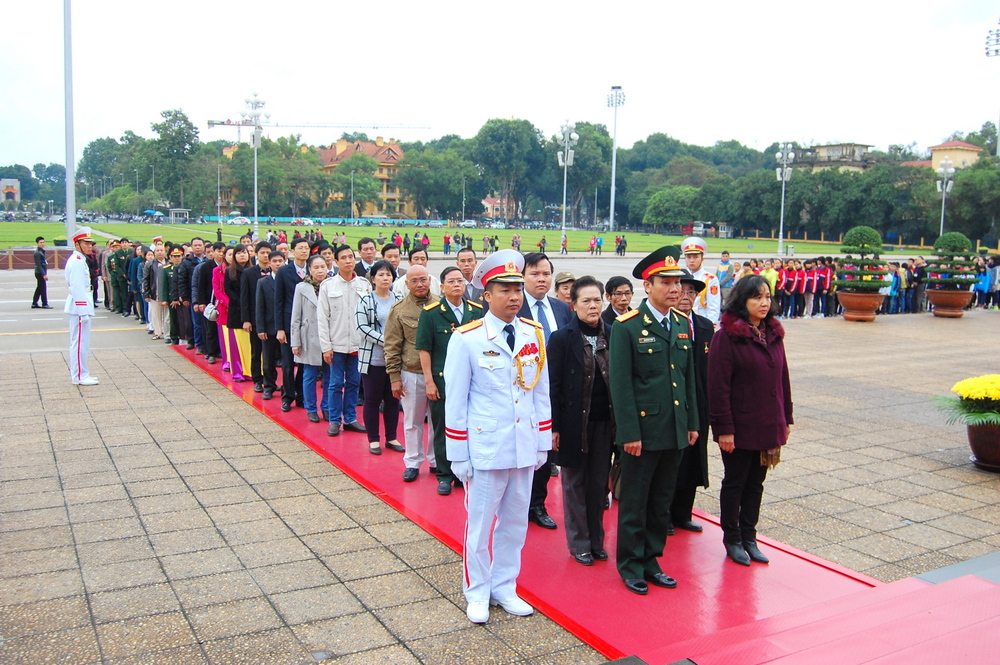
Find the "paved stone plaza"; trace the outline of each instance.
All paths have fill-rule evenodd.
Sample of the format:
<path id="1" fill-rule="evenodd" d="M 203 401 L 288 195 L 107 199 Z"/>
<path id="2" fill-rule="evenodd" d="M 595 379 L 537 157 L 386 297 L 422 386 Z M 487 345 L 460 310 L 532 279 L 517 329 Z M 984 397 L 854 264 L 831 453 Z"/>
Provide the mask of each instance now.
<path id="1" fill-rule="evenodd" d="M 0 275 L 0 531 L 0 663 L 228 664 L 371 663 L 598 663 L 605 659 L 545 616 L 517 619 L 495 610 L 488 625 L 472 627 L 465 618 L 459 557 L 177 354 L 121 318 L 96 321 L 91 365 L 102 384 L 87 389 L 69 385 L 61 316 L 38 317 L 28 306 L 33 282 L 28 271 Z M 963 427 L 947 426 L 928 400 L 964 377 L 997 371 L 998 312 L 971 312 L 958 321 L 925 315 L 886 316 L 871 324 L 851 324 L 838 319 L 789 321 L 786 325 L 796 422 L 790 443 L 766 484 L 761 534 L 887 582 L 1000 550 L 1000 477 L 972 468 Z M 557 268 L 603 277 L 621 273 L 635 261 L 579 259 L 557 263 Z M 712 454 L 712 489 L 699 493 L 698 508 L 716 514 L 721 462 Z M 61 273 L 52 273 L 52 304 L 62 302 Z"/>

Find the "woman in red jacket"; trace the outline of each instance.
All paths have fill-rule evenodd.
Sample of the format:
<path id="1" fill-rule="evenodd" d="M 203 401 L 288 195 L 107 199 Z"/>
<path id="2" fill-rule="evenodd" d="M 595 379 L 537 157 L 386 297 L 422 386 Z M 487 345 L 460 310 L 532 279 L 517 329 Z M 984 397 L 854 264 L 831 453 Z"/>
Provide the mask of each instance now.
<path id="1" fill-rule="evenodd" d="M 720 446 L 725 471 L 720 493 L 721 523 L 727 555 L 736 563 L 749 566 L 751 561 L 769 563 L 756 543 L 756 531 L 767 470 L 780 462 L 780 449 L 787 441 L 793 419 L 789 377 L 783 343 L 784 328 L 774 317 L 769 285 L 765 278 L 755 275 L 739 280 L 724 305 L 719 329 L 714 335 L 709 356 L 708 381 L 710 399 L 710 421 L 714 439 Z"/>

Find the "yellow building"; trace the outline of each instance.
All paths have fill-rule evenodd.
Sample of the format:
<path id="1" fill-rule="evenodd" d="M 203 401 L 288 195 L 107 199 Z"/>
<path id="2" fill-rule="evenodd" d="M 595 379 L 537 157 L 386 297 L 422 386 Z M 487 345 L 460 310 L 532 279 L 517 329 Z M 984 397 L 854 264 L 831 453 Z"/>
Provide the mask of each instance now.
<path id="1" fill-rule="evenodd" d="M 398 142 L 391 138 L 386 142 L 382 137 L 376 137 L 375 142 L 361 141 L 350 142 L 342 138 L 327 148 L 320 148 L 318 152 L 325 171 L 331 171 L 344 161 L 356 154 L 360 153 L 372 158 L 379 164 L 374 175 L 381 181 L 380 199 L 379 203 L 367 203 L 360 216 L 384 216 L 390 218 L 416 218 L 416 212 L 412 203 L 403 200 L 398 187 L 391 182 L 398 169 L 398 163 L 404 156 L 404 152 Z M 338 193 L 334 197 L 341 198 L 342 194 Z"/>
<path id="2" fill-rule="evenodd" d="M 956 140 L 929 147 L 932 156 L 930 166 L 936 171 L 941 165 L 942 160 L 947 157 L 951 159 L 953 167 L 958 169 L 971 166 L 980 160 L 980 153 L 985 149 L 979 146 Z"/>

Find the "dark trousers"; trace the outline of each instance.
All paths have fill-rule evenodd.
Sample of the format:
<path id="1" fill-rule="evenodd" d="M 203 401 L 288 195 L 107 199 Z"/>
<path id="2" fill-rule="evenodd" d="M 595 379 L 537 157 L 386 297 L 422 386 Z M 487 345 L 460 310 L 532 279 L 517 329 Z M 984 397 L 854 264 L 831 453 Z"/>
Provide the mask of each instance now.
<path id="1" fill-rule="evenodd" d="M 617 559 L 617 568 L 622 579 L 639 579 L 662 572 L 658 559 L 663 554 L 670 517 L 669 509 L 673 496 L 682 451 L 678 449 L 651 451 L 643 450 L 640 455 L 621 454 L 622 465 L 621 488 L 619 503 Z"/>
<path id="2" fill-rule="evenodd" d="M 607 487 L 611 464 L 611 453 L 613 429 L 610 421 L 588 421 L 587 428 L 588 452 L 584 454 L 581 467 L 562 466 L 560 476 L 563 493 L 564 519 L 569 553 L 576 554 L 604 549 L 605 530 L 603 525 L 604 505 L 608 491 Z"/>
<path id="3" fill-rule="evenodd" d="M 166 334 L 170 340 L 174 343 L 179 339 L 179 317 L 178 315 L 179 307 L 170 307 L 168 304 L 168 323 L 169 323 Z"/>
<path id="4" fill-rule="evenodd" d="M 180 304 L 173 310 L 178 323 L 178 329 L 179 339 L 187 340 L 188 344 L 193 344 L 193 326 L 191 318 L 191 313 L 189 307 Z"/>
<path id="5" fill-rule="evenodd" d="M 39 305 L 39 299 L 42 306 L 48 306 L 47 289 L 47 281 L 43 275 L 35 274 L 36 282 L 36 288 L 33 295 L 32 302 L 32 306 Z"/>
<path id="6" fill-rule="evenodd" d="M 202 314 L 203 321 L 204 355 L 219 358 L 221 354 L 220 340 L 218 334 L 218 325 L 214 322 L 209 321 L 204 319 Z"/>
<path id="7" fill-rule="evenodd" d="M 275 337 L 269 335 L 266 340 L 261 340 L 262 362 L 262 370 L 263 384 L 265 389 L 275 390 L 278 386 L 277 381 L 277 367 L 281 359 L 281 355 L 280 344 Z"/>
<path id="8" fill-rule="evenodd" d="M 282 398 L 283 402 L 296 402 L 300 406 L 303 404 L 304 396 L 302 384 L 303 378 L 301 368 L 295 362 L 295 358 L 289 343 L 281 343 L 282 373 Z"/>
<path id="9" fill-rule="evenodd" d="M 555 460 L 555 454 L 551 451 L 548 452 L 548 462 L 538 469 L 534 471 L 529 508 L 530 509 L 540 509 L 545 510 L 545 501 L 547 498 L 547 485 L 551 477 L 551 465 Z"/>
<path id="10" fill-rule="evenodd" d="M 720 520 L 724 535 L 724 543 L 737 544 L 756 540 L 756 525 L 758 521 L 763 491 L 763 485 L 768 468 L 760 463 L 760 451 L 736 449 L 731 453 L 721 452 L 725 471 L 720 493 Z"/>
<path id="11" fill-rule="evenodd" d="M 114 312 L 121 313 L 127 312 L 128 286 L 127 280 L 124 276 L 114 275 L 112 278 L 114 282 L 113 284 L 114 300 Z"/>
<path id="12" fill-rule="evenodd" d="M 249 373 L 252 377 L 253 383 L 258 384 L 263 383 L 263 371 L 262 342 L 255 331 L 251 331 L 249 335 L 251 352 L 250 357 L 251 361 L 250 368 L 244 368 L 244 374 Z"/>
<path id="13" fill-rule="evenodd" d="M 437 472 L 436 476 L 439 481 L 455 482 L 456 478 L 451 470 L 451 464 L 447 457 L 447 450 L 445 440 L 445 399 L 444 382 L 442 377 L 435 377 L 435 382 L 441 398 L 436 401 L 428 400 Z"/>
<path id="14" fill-rule="evenodd" d="M 379 404 L 382 404 L 382 417 L 385 428 L 385 438 L 386 442 L 398 440 L 399 400 L 392 395 L 391 382 L 384 366 L 369 365 L 367 373 L 361 375 L 361 381 L 365 388 L 365 398 L 362 414 L 363 424 L 366 429 L 369 443 L 380 442 Z"/>
<path id="15" fill-rule="evenodd" d="M 682 453 L 682 458 L 679 466 L 674 495 L 670 508 L 671 522 L 675 525 L 686 523 L 692 520 L 692 514 L 697 488 L 702 485 L 704 476 L 701 458 L 704 443 L 696 443 L 696 445 L 685 448 Z M 707 430 L 699 433 L 699 442 L 703 440 L 702 437 L 707 437 Z"/>

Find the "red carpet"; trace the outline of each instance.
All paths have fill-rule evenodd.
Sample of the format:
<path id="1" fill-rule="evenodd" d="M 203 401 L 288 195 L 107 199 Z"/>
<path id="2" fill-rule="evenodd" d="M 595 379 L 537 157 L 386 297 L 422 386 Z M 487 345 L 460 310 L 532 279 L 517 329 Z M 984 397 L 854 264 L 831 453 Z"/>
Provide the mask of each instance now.
<path id="1" fill-rule="evenodd" d="M 611 659 L 633 654 L 659 665 L 668 645 L 702 638 L 719 631 L 812 606 L 882 584 L 875 580 L 761 536 L 759 541 L 771 564 L 741 567 L 726 560 L 717 519 L 702 513 L 696 517 L 706 528 L 701 535 L 682 531 L 669 539 L 661 564 L 664 571 L 678 580 L 678 589 L 668 590 L 650 586 L 649 596 L 639 597 L 625 590 L 614 566 L 616 511 L 614 506 L 605 517 L 611 560 L 586 568 L 570 559 L 563 530 L 548 531 L 530 524 L 518 586 L 524 599 Z M 326 437 L 326 423 L 310 424 L 301 408 L 282 414 L 279 398 L 264 402 L 251 383 L 232 384 L 229 374 L 180 347 L 173 348 L 400 512 L 459 553 L 465 518 L 461 489 L 446 498 L 436 495 L 436 480 L 423 468 L 417 482 L 402 483 L 402 454 L 386 451 L 380 457 L 369 454 L 365 435 L 346 433 L 334 438 Z M 548 511 L 558 523 L 562 523 L 561 489 L 557 478 L 549 484 Z"/>

